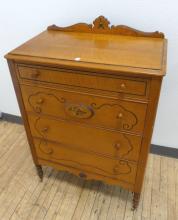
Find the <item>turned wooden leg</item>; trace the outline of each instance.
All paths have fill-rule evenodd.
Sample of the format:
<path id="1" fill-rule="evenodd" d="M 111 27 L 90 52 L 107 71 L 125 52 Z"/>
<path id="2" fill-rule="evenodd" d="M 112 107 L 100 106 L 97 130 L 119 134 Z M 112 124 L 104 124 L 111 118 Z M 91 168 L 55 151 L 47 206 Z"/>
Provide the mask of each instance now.
<path id="1" fill-rule="evenodd" d="M 133 203 L 132 210 L 135 210 L 138 206 L 140 198 L 140 193 L 133 193 Z"/>
<path id="2" fill-rule="evenodd" d="M 37 173 L 42 183 L 43 177 L 43 173 L 42 166 L 40 165 L 36 165 L 36 167 Z"/>

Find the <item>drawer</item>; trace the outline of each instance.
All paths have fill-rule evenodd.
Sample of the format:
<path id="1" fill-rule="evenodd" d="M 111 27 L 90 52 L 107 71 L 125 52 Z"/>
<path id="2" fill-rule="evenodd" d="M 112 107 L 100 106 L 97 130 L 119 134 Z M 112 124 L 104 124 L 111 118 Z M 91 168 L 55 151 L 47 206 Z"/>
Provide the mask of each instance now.
<path id="1" fill-rule="evenodd" d="M 34 140 L 35 146 L 38 158 L 47 160 L 49 161 L 58 163 L 64 166 L 71 167 L 79 170 L 93 173 L 98 174 L 102 176 L 106 176 L 111 178 L 116 179 L 130 183 L 134 184 L 136 173 L 137 167 L 136 163 L 125 161 L 123 160 L 113 159 L 101 157 L 94 155 L 89 154 L 76 150 L 71 149 L 66 147 L 61 144 L 55 144 L 50 142 L 46 142 L 35 139 Z"/>
<path id="2" fill-rule="evenodd" d="M 129 94 L 141 96 L 146 96 L 147 90 L 147 85 L 148 81 L 143 79 L 137 78 L 126 78 L 122 77 L 118 78 L 115 78 L 110 75 L 100 76 L 89 73 L 86 72 L 82 73 L 71 71 L 56 69 L 46 69 L 44 68 L 27 66 L 19 65 L 18 67 L 20 79 L 28 79 L 33 80 L 50 83 L 56 83 L 64 85 L 69 85 L 79 87 L 83 87 L 87 88 L 113 92 Z"/>
<path id="3" fill-rule="evenodd" d="M 141 137 L 132 135 L 128 135 L 117 132 L 97 128 L 93 128 L 89 126 L 82 125 L 78 123 L 70 123 L 65 121 L 48 119 L 49 118 L 35 116 L 31 114 L 27 117 L 29 117 L 29 121 L 33 137 L 37 137 L 44 141 L 49 140 L 55 143 L 59 143 L 69 148 L 74 149 L 78 149 L 78 150 L 92 154 L 100 155 L 104 157 L 117 158 L 133 161 L 138 161 L 141 143 Z"/>
<path id="4" fill-rule="evenodd" d="M 107 98 L 85 94 L 78 93 L 67 91 L 57 90 L 37 87 L 33 86 L 21 85 L 22 94 L 25 106 L 27 111 L 31 111 L 40 114 L 53 116 L 68 120 L 72 120 L 77 121 L 81 123 L 85 123 L 96 126 L 100 126 L 129 132 L 138 133 L 142 133 L 144 127 L 144 123 L 146 112 L 147 104 L 143 103 L 132 102 L 115 99 Z"/>

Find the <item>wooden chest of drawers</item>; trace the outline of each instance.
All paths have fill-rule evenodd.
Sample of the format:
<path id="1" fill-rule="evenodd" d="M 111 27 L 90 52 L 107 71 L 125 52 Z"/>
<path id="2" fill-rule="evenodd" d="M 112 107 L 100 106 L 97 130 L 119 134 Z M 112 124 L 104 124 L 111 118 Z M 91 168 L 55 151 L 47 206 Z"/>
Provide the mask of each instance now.
<path id="1" fill-rule="evenodd" d="M 65 28 L 61 28 L 54 25 L 49 27 L 46 31 L 6 55 L 20 108 L 33 158 L 40 178 L 43 176 L 42 165 L 48 165 L 61 170 L 65 170 L 87 179 L 98 179 L 110 184 L 117 184 L 134 192 L 133 208 L 137 207 L 142 186 L 156 112 L 162 80 L 165 73 L 166 63 L 166 41 L 163 34 L 158 32 L 146 33 L 124 26 L 109 26 L 109 22 L 101 15 L 90 25 L 82 23 Z"/>

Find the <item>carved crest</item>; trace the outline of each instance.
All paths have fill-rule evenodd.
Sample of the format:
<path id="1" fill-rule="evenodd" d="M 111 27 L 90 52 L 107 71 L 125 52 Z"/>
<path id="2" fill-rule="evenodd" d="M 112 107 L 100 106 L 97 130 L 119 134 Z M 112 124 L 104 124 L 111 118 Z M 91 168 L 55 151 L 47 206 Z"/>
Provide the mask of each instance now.
<path id="1" fill-rule="evenodd" d="M 124 25 L 120 25 L 114 26 L 115 25 L 110 26 L 110 22 L 103 16 L 100 16 L 94 20 L 92 24 L 81 23 L 75 24 L 71 26 L 65 27 L 59 27 L 55 25 L 49 26 L 48 29 L 49 30 L 63 31 L 70 32 L 78 32 L 93 33 L 110 34 L 123 35 L 127 36 L 144 37 L 163 38 L 164 38 L 164 34 L 160 32 L 156 31 L 157 32 L 143 32 L 130 27 Z"/>

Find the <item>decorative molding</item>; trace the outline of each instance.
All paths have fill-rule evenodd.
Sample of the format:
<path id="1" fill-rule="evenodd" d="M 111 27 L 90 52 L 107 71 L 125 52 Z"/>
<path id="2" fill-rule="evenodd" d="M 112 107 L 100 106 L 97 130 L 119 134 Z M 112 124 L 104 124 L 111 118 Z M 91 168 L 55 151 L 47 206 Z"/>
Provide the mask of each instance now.
<path id="1" fill-rule="evenodd" d="M 95 103 L 91 103 L 91 107 L 92 105 L 93 109 L 98 110 L 105 107 L 113 107 L 115 106 L 121 108 L 121 111 L 116 115 L 116 119 L 121 121 L 122 127 L 125 130 L 131 130 L 138 122 L 137 116 L 132 112 L 128 110 L 122 106 L 118 104 L 114 104 L 106 103 L 96 106 L 98 105 Z M 128 118 L 128 113 L 131 117 L 132 119 L 131 121 L 129 116 Z M 123 117 L 126 113 L 127 115 L 127 117 Z M 127 119 L 128 121 L 125 120 Z"/>
<path id="2" fill-rule="evenodd" d="M 35 112 L 39 114 L 42 113 L 42 105 L 47 98 L 44 99 L 44 96 L 47 96 L 51 98 L 51 97 L 53 98 L 60 103 L 64 103 L 66 102 L 65 98 L 61 97 L 59 98 L 53 94 L 49 93 L 39 92 L 32 94 L 28 97 L 28 102 L 31 107 L 33 110 Z M 36 98 L 35 102 L 35 106 L 33 102 L 33 97 L 36 97 L 39 96 L 39 98 Z"/>
<path id="3" fill-rule="evenodd" d="M 114 25 L 110 26 L 110 21 L 109 23 L 108 19 L 103 16 L 100 16 L 94 20 L 92 24 L 80 23 L 76 24 L 66 27 L 61 27 L 54 25 L 49 26 L 47 29 L 47 30 L 73 32 L 78 32 L 104 34 L 112 34 L 128 36 L 143 37 L 162 38 L 164 38 L 164 34 L 160 32 L 156 31 L 157 32 L 146 32 L 140 31 L 136 29 L 123 25 L 119 25 L 115 26 Z"/>

